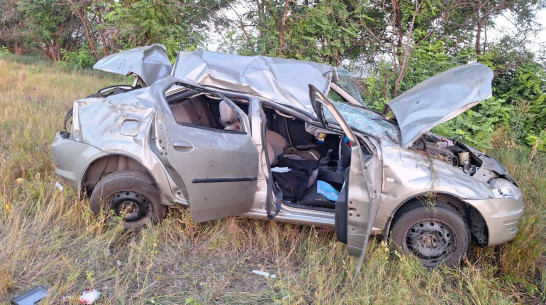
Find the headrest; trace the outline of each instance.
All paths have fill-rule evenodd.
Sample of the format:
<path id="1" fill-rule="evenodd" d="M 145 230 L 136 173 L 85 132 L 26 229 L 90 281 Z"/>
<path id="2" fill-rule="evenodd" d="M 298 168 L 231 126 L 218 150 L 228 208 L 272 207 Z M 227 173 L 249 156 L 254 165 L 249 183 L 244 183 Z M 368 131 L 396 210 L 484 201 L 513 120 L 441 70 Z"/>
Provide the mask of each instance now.
<path id="1" fill-rule="evenodd" d="M 239 119 L 237 114 L 225 101 L 221 101 L 219 104 L 220 119 L 220 123 L 225 127 L 231 124 L 239 122 Z"/>

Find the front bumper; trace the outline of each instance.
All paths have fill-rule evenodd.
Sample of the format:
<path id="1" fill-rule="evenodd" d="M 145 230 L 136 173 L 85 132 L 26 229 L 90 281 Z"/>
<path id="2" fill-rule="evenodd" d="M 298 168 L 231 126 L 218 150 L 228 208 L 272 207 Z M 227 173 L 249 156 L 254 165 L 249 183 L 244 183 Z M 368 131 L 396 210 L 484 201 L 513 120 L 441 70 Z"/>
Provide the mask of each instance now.
<path id="1" fill-rule="evenodd" d="M 523 204 L 522 199 L 511 199 L 505 198 L 503 199 L 466 200 L 466 202 L 476 208 L 482 215 L 486 223 L 488 231 L 488 246 L 496 245 L 504 243 L 514 239 L 517 234 L 517 225 L 523 213 Z"/>
<path id="2" fill-rule="evenodd" d="M 108 154 L 90 145 L 75 141 L 69 138 L 64 138 L 58 131 L 51 147 L 51 152 L 55 165 L 55 172 L 68 182 L 78 188 L 79 192 L 81 189 L 81 182 L 86 170 L 93 161 Z"/>

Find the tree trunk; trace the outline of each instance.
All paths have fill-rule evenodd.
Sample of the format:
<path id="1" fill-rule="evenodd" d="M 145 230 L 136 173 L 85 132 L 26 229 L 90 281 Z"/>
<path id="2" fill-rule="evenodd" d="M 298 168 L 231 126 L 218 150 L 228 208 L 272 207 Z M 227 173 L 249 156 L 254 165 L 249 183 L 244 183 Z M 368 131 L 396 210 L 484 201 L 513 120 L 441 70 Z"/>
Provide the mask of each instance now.
<path id="1" fill-rule="evenodd" d="M 402 54 L 402 59 L 400 65 L 399 73 L 395 81 L 394 92 L 394 96 L 395 98 L 398 94 L 400 84 L 404 79 L 407 68 L 407 64 L 412 51 L 413 50 L 409 48 L 412 43 L 412 37 L 415 24 L 417 15 L 418 15 L 422 4 L 423 4 L 424 0 L 422 2 L 416 1 L 415 6 L 411 23 L 407 33 L 407 38 L 406 45 Z"/>
<path id="2" fill-rule="evenodd" d="M 403 44 L 404 30 L 402 26 L 401 15 L 401 5 L 399 1 L 400 0 L 393 0 L 392 2 L 393 8 L 393 12 L 395 16 L 395 25 L 398 37 L 397 46 L 397 53 L 398 57 L 402 56 L 402 48 Z"/>
<path id="3" fill-rule="evenodd" d="M 285 0 L 284 9 L 279 34 L 279 55 L 283 55 L 284 41 L 284 31 L 286 20 L 287 15 L 289 6 L 289 1 L 291 0 Z"/>
<path id="4" fill-rule="evenodd" d="M 23 53 L 23 46 L 22 46 L 20 41 L 18 39 L 16 42 L 15 40 L 14 47 L 14 53 L 17 55 L 22 55 Z"/>
<path id="5" fill-rule="evenodd" d="M 77 16 L 81 21 L 84 28 L 85 34 L 86 37 L 89 43 L 90 50 L 95 60 L 98 60 L 97 49 L 97 45 L 96 41 L 95 36 L 94 34 L 90 32 L 89 28 L 88 19 L 87 13 L 83 14 L 82 12 L 78 12 Z"/>
<path id="6" fill-rule="evenodd" d="M 100 29 L 99 32 L 99 37 L 100 35 L 103 51 L 103 56 L 107 56 L 108 54 L 106 42 L 106 39 L 104 34 Z M 102 24 L 102 15 L 100 11 L 98 13 L 98 20 L 99 24 Z"/>
<path id="7" fill-rule="evenodd" d="M 477 27 L 477 31 L 475 41 L 475 51 L 477 55 L 482 55 L 481 48 L 481 33 L 483 24 L 483 20 L 481 19 L 480 12 L 482 7 L 482 3 L 480 0 L 476 11 Z"/>

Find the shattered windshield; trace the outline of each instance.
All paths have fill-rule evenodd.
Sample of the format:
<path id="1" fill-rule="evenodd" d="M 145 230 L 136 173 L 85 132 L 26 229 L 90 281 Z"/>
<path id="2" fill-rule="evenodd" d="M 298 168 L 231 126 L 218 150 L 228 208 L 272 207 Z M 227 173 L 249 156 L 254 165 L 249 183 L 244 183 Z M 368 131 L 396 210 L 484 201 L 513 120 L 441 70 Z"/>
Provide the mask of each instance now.
<path id="1" fill-rule="evenodd" d="M 359 131 L 386 139 L 396 143 L 400 143 L 400 132 L 397 126 L 387 121 L 378 114 L 366 109 L 355 107 L 345 103 L 332 101 L 333 104 L 337 109 L 349 126 Z M 325 108 L 324 115 L 327 122 L 335 124 L 338 124 L 331 113 Z"/>
<path id="2" fill-rule="evenodd" d="M 355 80 L 349 71 L 343 68 L 336 68 L 338 79 L 335 83 L 340 87 L 359 102 L 363 106 L 367 106 L 362 99 L 357 85 Z"/>

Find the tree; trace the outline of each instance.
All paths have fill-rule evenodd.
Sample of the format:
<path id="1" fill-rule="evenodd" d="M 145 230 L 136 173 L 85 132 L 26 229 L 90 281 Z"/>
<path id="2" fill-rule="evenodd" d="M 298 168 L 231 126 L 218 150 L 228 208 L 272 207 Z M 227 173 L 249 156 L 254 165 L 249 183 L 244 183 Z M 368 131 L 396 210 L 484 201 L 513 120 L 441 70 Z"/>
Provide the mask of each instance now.
<path id="1" fill-rule="evenodd" d="M 26 27 L 22 13 L 17 8 L 17 0 L 6 0 L 0 2 L 0 23 L 1 27 L 0 36 L 0 44 L 2 44 L 15 53 L 19 55 L 23 53 L 24 48 L 23 39 L 23 31 Z"/>
<path id="2" fill-rule="evenodd" d="M 115 42 L 117 47 L 124 49 L 138 46 L 149 45 L 153 43 L 160 42 L 165 45 L 170 55 L 174 56 L 179 49 L 194 49 L 204 41 L 204 34 L 209 18 L 214 19 L 214 13 L 230 2 L 226 0 L 202 0 L 194 1 L 186 0 L 182 1 L 166 0 L 119 0 L 106 5 L 107 12 L 104 16 L 104 26 L 112 28 L 111 37 Z"/>
<path id="3" fill-rule="evenodd" d="M 63 4 L 60 0 L 23 0 L 17 1 L 16 8 L 19 13 L 21 18 L 20 22 L 24 25 L 21 35 L 24 42 L 27 45 L 40 48 L 49 59 L 56 61 L 62 60 L 61 49 L 72 51 L 81 37 L 80 25 L 72 14 L 69 8 Z"/>

